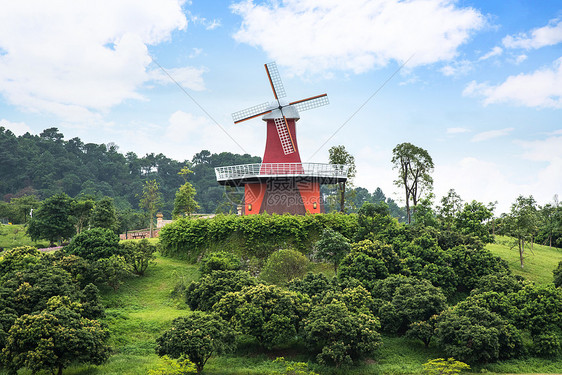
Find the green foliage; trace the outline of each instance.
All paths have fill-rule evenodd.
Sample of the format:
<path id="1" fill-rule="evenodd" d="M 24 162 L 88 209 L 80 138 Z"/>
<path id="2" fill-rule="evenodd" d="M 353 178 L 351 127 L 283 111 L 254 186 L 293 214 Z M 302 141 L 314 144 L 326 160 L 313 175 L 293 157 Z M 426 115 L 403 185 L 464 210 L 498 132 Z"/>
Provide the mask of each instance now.
<path id="1" fill-rule="evenodd" d="M 351 247 L 349 241 L 340 233 L 335 231 L 330 228 L 325 228 L 320 239 L 315 245 L 317 249 L 316 257 L 328 261 L 334 264 L 334 271 L 337 275 L 337 269 L 339 264 L 346 254 L 347 255 L 350 251 Z"/>
<path id="2" fill-rule="evenodd" d="M 345 280 L 351 278 L 359 280 L 366 289 L 371 290 L 376 280 L 383 279 L 389 276 L 389 268 L 394 270 L 400 268 L 400 260 L 390 245 L 386 245 L 379 241 L 364 240 L 358 243 L 352 243 L 351 252 L 343 258 L 340 264 L 340 271 L 338 275 L 338 280 Z"/>
<path id="3" fill-rule="evenodd" d="M 197 211 L 200 207 L 195 199 L 196 191 L 190 182 L 185 182 L 179 189 L 176 193 L 174 204 L 174 209 L 172 213 L 173 217 L 176 218 L 184 216 L 189 216 Z"/>
<path id="4" fill-rule="evenodd" d="M 303 322 L 303 337 L 308 349 L 317 354 L 317 359 L 320 363 L 337 366 L 350 365 L 362 358 L 373 355 L 382 342 L 378 330 L 380 326 L 378 319 L 369 314 L 361 313 L 357 314 L 350 311 L 343 302 L 335 300 L 326 305 L 318 305 L 313 308 L 310 314 Z"/>
<path id="5" fill-rule="evenodd" d="M 520 195 L 512 205 L 510 213 L 503 216 L 503 224 L 502 233 L 516 238 L 520 257 L 520 264 L 522 269 L 524 266 L 525 252 L 528 246 L 533 243 L 535 237 L 538 233 L 539 218 L 536 205 L 536 202 L 532 196 L 526 197 Z"/>
<path id="6" fill-rule="evenodd" d="M 473 305 L 469 302 L 462 302 L 442 314 L 436 327 L 436 337 L 439 344 L 446 354 L 469 363 L 486 362 L 520 356 L 524 351 L 521 334 L 515 327 L 504 320 L 498 315 L 482 307 Z"/>
<path id="7" fill-rule="evenodd" d="M 71 237 L 77 232 L 74 225 L 73 208 L 72 201 L 70 197 L 64 193 L 60 193 L 44 200 L 39 208 L 34 212 L 34 216 L 30 221 L 27 230 L 28 233 L 33 240 L 45 239 L 50 241 L 51 244 Z"/>
<path id="8" fill-rule="evenodd" d="M 209 219 L 190 219 L 184 218 L 177 220 L 161 229 L 159 236 L 163 254 L 187 259 L 193 262 L 202 254 L 209 250 L 222 250 L 232 252 L 241 257 L 264 259 L 281 248 L 293 248 L 305 254 L 311 251 L 313 245 L 318 239 L 324 228 L 328 227 L 343 234 L 347 238 L 352 238 L 357 228 L 357 217 L 353 215 L 329 214 L 320 214 L 300 216 L 294 215 L 262 215 L 239 216 L 235 215 L 218 215 Z"/>
<path id="9" fill-rule="evenodd" d="M 428 348 L 435 333 L 435 325 L 437 321 L 437 314 L 424 321 L 420 321 L 411 323 L 407 332 L 406 333 L 406 337 L 417 339 L 423 342 L 426 348 Z"/>
<path id="10" fill-rule="evenodd" d="M 0 256 L 0 278 L 9 273 L 27 269 L 31 265 L 39 262 L 41 254 L 35 247 L 27 246 L 18 247 L 4 251 Z"/>
<path id="11" fill-rule="evenodd" d="M 538 356 L 549 358 L 555 357 L 559 355 L 562 349 L 559 336 L 553 333 L 545 333 L 533 337 L 533 353 Z"/>
<path id="12" fill-rule="evenodd" d="M 113 255 L 117 255 L 122 254 L 123 250 L 119 242 L 119 236 L 109 229 L 103 228 L 96 228 L 84 231 L 74 237 L 70 244 L 65 247 L 64 251 L 69 254 L 73 254 L 88 260 L 93 261 L 103 258 L 108 258 Z"/>
<path id="13" fill-rule="evenodd" d="M 307 271 L 309 261 L 303 254 L 298 251 L 290 249 L 283 249 L 271 254 L 268 258 L 261 272 L 260 277 L 264 280 L 271 283 L 279 285 L 283 285 L 295 278 L 302 278 Z"/>
<path id="14" fill-rule="evenodd" d="M 380 317 L 383 330 L 389 332 L 394 332 L 405 333 L 411 323 L 425 321 L 440 313 L 447 307 L 446 302 L 446 297 L 440 289 L 435 287 L 427 280 L 421 280 L 416 278 L 393 275 L 374 284 L 372 294 L 375 299 L 375 304 L 378 305 L 378 313 L 375 314 Z"/>
<path id="15" fill-rule="evenodd" d="M 119 226 L 117 215 L 113 199 L 108 197 L 105 197 L 100 200 L 96 202 L 92 211 L 90 215 L 90 224 L 91 228 L 104 228 L 109 229 L 116 232 Z"/>
<path id="16" fill-rule="evenodd" d="M 442 358 L 437 358 L 429 361 L 423 364 L 424 374 L 431 375 L 442 375 L 457 374 L 470 369 L 470 366 L 463 362 L 458 361 L 453 358 L 449 358 L 446 360 Z"/>
<path id="17" fill-rule="evenodd" d="M 533 336 L 555 332 L 559 331 L 562 327 L 562 289 L 554 287 L 551 283 L 550 285 L 527 285 L 522 289 L 515 293 L 509 295 L 510 304 L 514 306 L 512 319 L 517 327 L 521 329 L 527 329 Z"/>
<path id="18" fill-rule="evenodd" d="M 248 272 L 242 271 L 226 271 L 216 270 L 207 275 L 203 275 L 198 281 L 192 281 L 187 288 L 186 293 L 186 302 L 192 310 L 211 311 L 214 304 L 218 302 L 222 297 L 231 292 L 238 292 L 247 287 L 257 285 L 257 281 Z"/>
<path id="19" fill-rule="evenodd" d="M 465 203 L 463 209 L 457 215 L 455 219 L 455 228 L 463 234 L 474 236 L 479 238 L 484 243 L 489 243 L 493 242 L 493 237 L 485 223 L 493 217 L 492 211 L 481 203 L 473 200 L 471 203 Z"/>
<path id="20" fill-rule="evenodd" d="M 233 325 L 241 333 L 255 337 L 261 346 L 269 348 L 289 342 L 296 336 L 301 319 L 309 313 L 310 305 L 307 298 L 298 293 L 287 291 L 277 286 L 260 284 L 252 287 L 248 287 L 238 292 L 232 292 L 227 294 L 214 306 L 214 310 Z"/>
<path id="21" fill-rule="evenodd" d="M 281 365 L 284 367 L 283 371 L 276 371 L 271 374 L 274 375 L 320 375 L 308 369 L 308 365 L 306 363 L 302 362 L 286 361 L 284 357 L 277 357 L 273 362 Z"/>
<path id="22" fill-rule="evenodd" d="M 556 287 L 561 287 L 562 285 L 562 262 L 561 260 L 558 264 L 558 265 L 553 271 L 552 270 L 554 279 L 553 282 Z"/>
<path id="23" fill-rule="evenodd" d="M 288 285 L 288 289 L 292 291 L 299 292 L 303 294 L 308 295 L 315 304 L 321 301 L 326 293 L 332 291 L 336 291 L 336 288 L 332 282 L 322 273 L 314 274 L 316 273 L 308 272 L 303 279 L 293 279 Z"/>
<path id="24" fill-rule="evenodd" d="M 139 204 L 139 207 L 146 211 L 150 219 L 150 233 L 152 238 L 153 225 L 154 217 L 156 213 L 162 204 L 162 199 L 161 194 L 159 191 L 159 183 L 155 180 L 151 180 L 145 182 Z"/>
<path id="25" fill-rule="evenodd" d="M 371 295 L 362 285 L 358 284 L 358 285 L 343 288 L 341 291 L 326 291 L 320 304 L 326 305 L 334 301 L 343 302 L 351 313 L 360 313 L 371 314 L 374 307 L 374 301 Z"/>
<path id="26" fill-rule="evenodd" d="M 10 371 L 16 371 L 21 368 L 28 368 L 34 373 L 40 370 L 58 371 L 58 375 L 62 374 L 62 370 L 71 363 L 85 363 L 102 364 L 109 356 L 109 348 L 106 343 L 109 336 L 108 330 L 96 320 L 90 320 L 80 316 L 80 304 L 71 302 L 67 297 L 54 296 L 49 300 L 46 309 L 35 315 L 24 315 L 17 319 L 10 329 L 6 342 L 6 346 L 2 351 L 2 361 Z"/>
<path id="27" fill-rule="evenodd" d="M 157 245 L 148 241 L 146 238 L 139 241 L 127 241 L 122 244 L 125 259 L 132 268 L 132 272 L 139 276 L 143 275 L 150 264 L 154 264 L 155 255 L 154 254 L 157 250 Z"/>
<path id="28" fill-rule="evenodd" d="M 196 365 L 198 374 L 202 371 L 208 359 L 214 356 L 229 352 L 235 349 L 235 336 L 236 332 L 222 319 L 218 315 L 199 312 L 194 312 L 188 316 L 177 318 L 172 322 L 172 327 L 156 340 L 157 344 L 156 351 L 159 356 L 167 355 L 173 358 L 187 358 Z"/>
<path id="29" fill-rule="evenodd" d="M 232 253 L 224 251 L 217 251 L 206 254 L 201 260 L 199 269 L 202 275 L 210 274 L 212 271 L 219 270 L 225 271 L 228 270 L 235 271 L 241 269 L 241 262 L 239 257 Z"/>
<path id="30" fill-rule="evenodd" d="M 175 360 L 171 358 L 166 355 L 163 355 L 162 359 L 164 363 L 157 369 L 152 369 L 148 371 L 148 375 L 181 375 L 197 373 L 196 366 L 188 359 L 181 359 Z"/>
<path id="31" fill-rule="evenodd" d="M 103 276 L 103 280 L 108 286 L 112 287 L 114 291 L 118 290 L 121 285 L 125 279 L 131 276 L 133 272 L 133 268 L 130 263 L 128 263 L 124 257 L 120 255 L 112 255 L 108 258 L 101 258 L 96 261 L 96 265 Z"/>

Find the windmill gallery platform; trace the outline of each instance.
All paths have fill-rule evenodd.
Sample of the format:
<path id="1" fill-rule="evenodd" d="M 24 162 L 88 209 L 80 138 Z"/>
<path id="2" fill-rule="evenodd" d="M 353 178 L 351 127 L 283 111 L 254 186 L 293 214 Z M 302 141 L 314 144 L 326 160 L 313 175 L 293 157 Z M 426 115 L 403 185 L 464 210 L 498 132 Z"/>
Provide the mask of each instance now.
<path id="1" fill-rule="evenodd" d="M 324 202 L 320 190 L 321 184 L 334 184 L 346 181 L 348 165 L 313 163 L 302 163 L 296 139 L 296 123 L 300 118 L 299 112 L 328 104 L 327 94 L 291 102 L 280 99 L 286 95 L 275 63 L 268 63 L 265 67 L 275 98 L 274 103 L 266 103 L 232 114 L 235 124 L 261 116 L 266 123 L 266 145 L 262 163 L 217 167 L 215 171 L 218 184 L 227 186 L 244 187 L 244 201 L 242 214 L 247 215 L 263 213 L 282 213 L 300 214 L 324 212 Z"/>

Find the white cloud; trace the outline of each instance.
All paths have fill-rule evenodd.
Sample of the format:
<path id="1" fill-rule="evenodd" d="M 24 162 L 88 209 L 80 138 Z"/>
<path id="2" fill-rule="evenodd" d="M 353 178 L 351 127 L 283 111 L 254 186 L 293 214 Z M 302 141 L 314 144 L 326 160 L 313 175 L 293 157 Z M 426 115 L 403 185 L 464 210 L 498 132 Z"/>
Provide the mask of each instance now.
<path id="1" fill-rule="evenodd" d="M 511 103 L 518 105 L 530 107 L 549 108 L 562 108 L 562 58 L 555 61 L 552 68 L 543 68 L 531 73 L 508 77 L 504 82 L 496 86 L 493 86 L 486 83 L 478 83 L 473 81 L 464 89 L 463 94 L 469 96 L 484 96 L 484 104 L 503 103 Z"/>
<path id="2" fill-rule="evenodd" d="M 455 127 L 451 128 L 447 128 L 446 131 L 447 134 L 458 134 L 463 133 L 470 132 L 470 130 L 465 128 L 459 127 Z"/>
<path id="3" fill-rule="evenodd" d="M 177 68 L 165 69 L 168 74 L 164 73 L 160 68 L 155 69 L 149 72 L 151 79 L 161 84 L 175 84 L 174 81 L 180 84 L 182 87 L 197 91 L 201 91 L 205 89 L 204 81 L 202 76 L 206 69 L 202 68 L 186 67 L 181 68 Z M 171 75 L 172 79 L 169 79 Z"/>
<path id="4" fill-rule="evenodd" d="M 558 19 L 549 20 L 549 24 L 546 26 L 534 29 L 529 33 L 521 33 L 514 36 L 506 36 L 502 41 L 503 45 L 507 48 L 537 49 L 542 47 L 554 45 L 562 42 L 562 20 Z"/>
<path id="5" fill-rule="evenodd" d="M 508 135 L 510 133 L 515 129 L 513 128 L 503 128 L 505 129 L 494 130 L 482 132 L 475 135 L 471 140 L 473 142 L 478 142 L 485 141 L 496 138 Z"/>
<path id="6" fill-rule="evenodd" d="M 17 136 L 20 136 L 26 133 L 26 132 L 33 133 L 31 129 L 28 125 L 23 122 L 11 122 L 5 119 L 1 119 L 0 122 L 0 127 L 4 127 L 4 128 L 9 130 Z"/>
<path id="7" fill-rule="evenodd" d="M 172 31 L 186 28 L 187 20 L 181 9 L 184 0 L 148 0 L 139 2 L 135 0 L 104 0 L 89 2 L 65 0 L 45 1 L 44 0 L 3 2 L 0 14 L 0 48 L 3 52 L 0 56 L 0 93 L 12 104 L 33 111 L 53 113 L 66 119 L 95 116 L 97 112 L 103 112 L 127 99 L 143 99 L 137 90 L 150 78 L 146 70 L 151 61 L 146 45 L 155 45 L 170 39 Z"/>
<path id="8" fill-rule="evenodd" d="M 491 51 L 485 54 L 478 59 L 478 61 L 481 61 L 489 59 L 489 58 L 501 55 L 503 53 L 503 49 L 501 47 L 497 46 L 495 46 Z"/>
<path id="9" fill-rule="evenodd" d="M 466 75 L 472 70 L 473 66 L 472 62 L 465 60 L 455 61 L 447 65 L 440 70 L 446 76 L 453 76 Z"/>
<path id="10" fill-rule="evenodd" d="M 392 60 L 403 62 L 415 53 L 408 66 L 412 67 L 453 59 L 457 54 L 457 48 L 468 40 L 473 33 L 485 26 L 485 18 L 480 12 L 472 8 L 460 8 L 451 0 L 416 0 L 406 1 L 384 0 L 380 1 L 362 0 L 343 1 L 339 0 L 298 0 L 270 1 L 258 4 L 249 0 L 236 3 L 232 7 L 233 12 L 243 17 L 241 27 L 234 35 L 235 40 L 263 49 L 269 56 L 280 64 L 291 67 L 295 73 L 318 72 L 334 69 L 349 70 L 358 73 L 385 65 Z"/>

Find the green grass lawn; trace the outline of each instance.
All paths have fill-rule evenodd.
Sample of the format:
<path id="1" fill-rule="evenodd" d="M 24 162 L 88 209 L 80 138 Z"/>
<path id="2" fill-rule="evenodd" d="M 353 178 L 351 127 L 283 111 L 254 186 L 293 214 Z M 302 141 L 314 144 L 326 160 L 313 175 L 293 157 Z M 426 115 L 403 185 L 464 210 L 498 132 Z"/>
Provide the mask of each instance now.
<path id="1" fill-rule="evenodd" d="M 522 276 L 531 281 L 541 284 L 553 283 L 553 276 L 552 272 L 562 260 L 562 249 L 534 244 L 532 253 L 529 248 L 526 251 L 524 261 L 524 267 L 521 268 L 518 247 L 511 247 L 514 240 L 508 237 L 502 236 L 496 236 L 496 243 L 488 244 L 486 248 L 496 255 L 507 261 L 512 272 L 516 275 Z"/>
<path id="2" fill-rule="evenodd" d="M 0 224 L 0 248 L 9 249 L 16 247 L 25 246 L 33 246 L 39 248 L 48 247 L 48 241 L 32 241 L 30 237 L 26 234 L 26 228 L 22 225 L 4 225 Z"/>

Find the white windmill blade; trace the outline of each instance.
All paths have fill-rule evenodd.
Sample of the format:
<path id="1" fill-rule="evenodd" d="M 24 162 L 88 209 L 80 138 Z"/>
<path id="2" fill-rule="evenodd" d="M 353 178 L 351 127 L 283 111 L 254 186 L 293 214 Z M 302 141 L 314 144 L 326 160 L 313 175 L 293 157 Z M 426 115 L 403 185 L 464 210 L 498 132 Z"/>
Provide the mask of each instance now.
<path id="1" fill-rule="evenodd" d="M 287 122 L 285 116 L 277 118 L 274 118 L 274 121 L 284 154 L 287 155 L 295 152 L 295 149 L 292 137 L 289 130 Z"/>
<path id="2" fill-rule="evenodd" d="M 273 110 L 270 109 L 270 103 L 264 103 L 239 111 L 232 114 L 233 119 L 235 124 L 269 113 Z"/>
<path id="3" fill-rule="evenodd" d="M 322 106 L 329 104 L 329 100 L 328 99 L 327 94 L 324 94 L 316 96 L 296 101 L 289 103 L 289 105 L 295 106 L 298 111 L 303 111 L 316 108 Z"/>
<path id="4" fill-rule="evenodd" d="M 277 100 L 286 96 L 286 94 L 275 62 L 270 62 L 272 63 L 265 64 L 265 68 L 276 100 Z"/>

